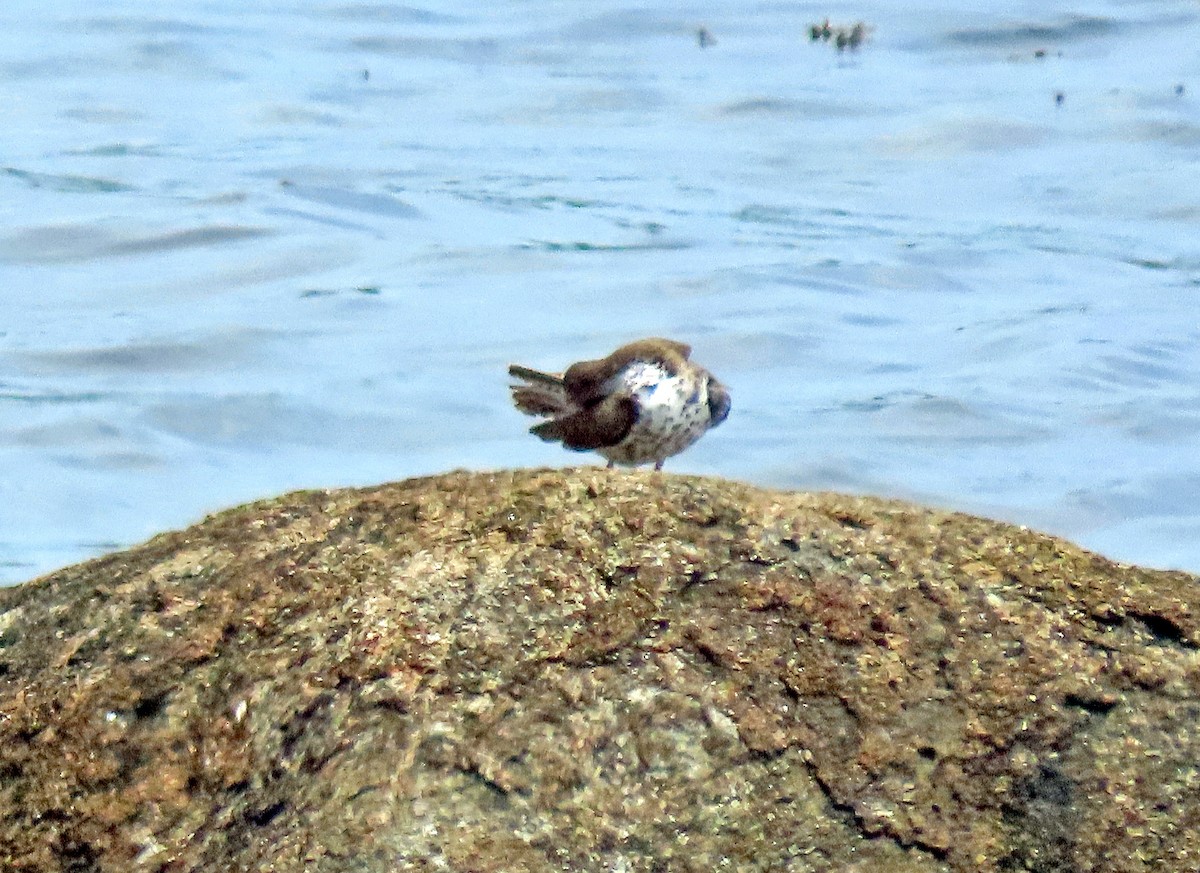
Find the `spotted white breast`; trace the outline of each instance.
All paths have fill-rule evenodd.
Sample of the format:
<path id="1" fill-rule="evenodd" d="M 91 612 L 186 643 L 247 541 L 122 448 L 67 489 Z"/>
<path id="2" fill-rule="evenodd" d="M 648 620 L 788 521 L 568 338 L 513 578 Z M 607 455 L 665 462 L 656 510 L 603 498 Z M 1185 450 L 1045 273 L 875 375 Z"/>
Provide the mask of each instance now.
<path id="1" fill-rule="evenodd" d="M 674 375 L 656 362 L 633 361 L 605 384 L 606 393 L 628 393 L 637 404 L 637 417 L 626 437 L 615 445 L 598 449 L 599 453 L 608 460 L 618 464 L 635 465 L 652 461 L 659 462 L 684 450 L 702 436 L 711 426 L 711 411 L 708 404 L 707 374 L 702 371 Z"/>

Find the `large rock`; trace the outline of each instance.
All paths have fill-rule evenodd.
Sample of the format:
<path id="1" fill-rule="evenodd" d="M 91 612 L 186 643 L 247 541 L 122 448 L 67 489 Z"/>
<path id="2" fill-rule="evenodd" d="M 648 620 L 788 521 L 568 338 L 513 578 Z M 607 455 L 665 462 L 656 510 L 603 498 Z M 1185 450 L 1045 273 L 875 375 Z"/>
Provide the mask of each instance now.
<path id="1" fill-rule="evenodd" d="M 877 499 L 771 492 L 715 480 L 594 470 L 449 475 L 368 489 L 299 493 L 223 512 L 192 528 L 0 593 L 0 868 L 9 871 L 716 871 L 1194 871 L 1200 868 L 1200 588 L 1197 577 L 1118 566 L 1061 541 L 1004 524 Z"/>

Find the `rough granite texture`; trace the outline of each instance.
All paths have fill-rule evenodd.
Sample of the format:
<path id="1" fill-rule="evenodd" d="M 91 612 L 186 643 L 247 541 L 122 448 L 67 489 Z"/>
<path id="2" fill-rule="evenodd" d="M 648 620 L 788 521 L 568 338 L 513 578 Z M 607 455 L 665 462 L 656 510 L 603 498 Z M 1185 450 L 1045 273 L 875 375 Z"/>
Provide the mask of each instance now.
<path id="1" fill-rule="evenodd" d="M 449 475 L 365 489 L 296 493 L 223 512 L 190 528 L 0 593 L 0 869 L 11 871 L 848 871 L 864 873 L 935 871 L 1195 871 L 1200 869 L 1200 578 L 1113 564 L 1062 541 L 1005 524 L 878 499 L 774 492 L 717 480 L 594 469 Z"/>

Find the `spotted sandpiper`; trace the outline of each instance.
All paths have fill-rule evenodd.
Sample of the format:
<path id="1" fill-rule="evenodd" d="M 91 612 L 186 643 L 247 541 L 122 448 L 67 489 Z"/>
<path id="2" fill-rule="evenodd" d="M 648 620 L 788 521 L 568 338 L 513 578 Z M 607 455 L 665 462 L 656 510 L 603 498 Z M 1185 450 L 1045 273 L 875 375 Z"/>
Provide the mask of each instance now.
<path id="1" fill-rule="evenodd" d="M 521 412 L 549 419 L 531 428 L 531 432 L 544 440 L 560 442 L 568 449 L 579 451 L 595 450 L 606 459 L 610 468 L 616 464 L 635 466 L 653 461 L 658 471 L 666 458 L 685 450 L 711 428 L 723 422 L 730 410 L 730 395 L 724 386 L 707 370 L 689 361 L 690 346 L 669 339 L 647 338 L 624 345 L 606 357 L 572 364 L 560 375 L 513 364 L 508 373 L 519 382 L 511 386 L 513 401 Z"/>

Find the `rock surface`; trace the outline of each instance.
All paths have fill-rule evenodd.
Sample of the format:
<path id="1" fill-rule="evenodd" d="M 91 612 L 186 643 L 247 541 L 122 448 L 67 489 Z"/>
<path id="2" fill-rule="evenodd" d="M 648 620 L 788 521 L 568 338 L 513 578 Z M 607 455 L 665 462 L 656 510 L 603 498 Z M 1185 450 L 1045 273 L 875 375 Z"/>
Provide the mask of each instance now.
<path id="1" fill-rule="evenodd" d="M 770 492 L 722 481 L 592 469 L 485 474 L 460 473 L 360 490 L 297 493 L 230 510 L 191 528 L 0 593 L 0 868 L 9 871 L 887 871 L 1194 871 L 1200 868 L 1200 578 L 1116 565 L 1061 541 L 1004 524 L 874 499 Z"/>

